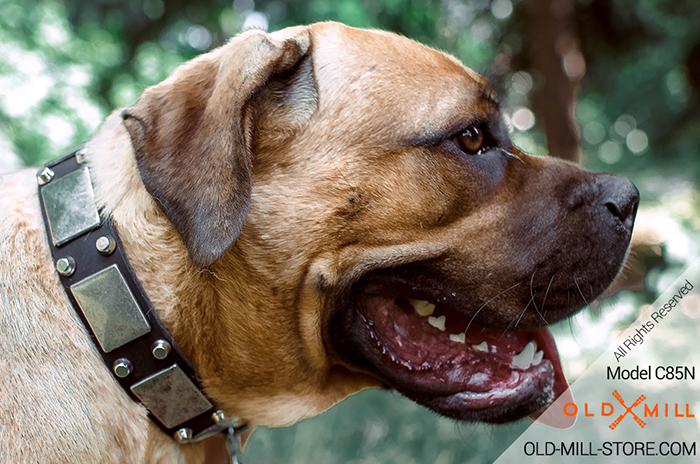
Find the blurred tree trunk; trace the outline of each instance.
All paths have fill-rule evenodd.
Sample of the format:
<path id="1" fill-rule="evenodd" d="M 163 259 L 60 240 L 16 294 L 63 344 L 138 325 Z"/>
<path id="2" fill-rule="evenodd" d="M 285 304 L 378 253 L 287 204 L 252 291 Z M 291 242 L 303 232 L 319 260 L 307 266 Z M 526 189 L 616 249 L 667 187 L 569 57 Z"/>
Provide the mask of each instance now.
<path id="1" fill-rule="evenodd" d="M 549 155 L 578 162 L 581 156 L 578 127 L 574 117 L 575 95 L 576 89 L 585 71 L 585 62 L 579 47 L 578 33 L 574 19 L 574 0 L 528 0 L 525 4 L 528 24 L 532 39 L 533 66 L 539 73 L 539 85 L 536 91 L 534 100 L 536 113 L 544 124 Z"/>

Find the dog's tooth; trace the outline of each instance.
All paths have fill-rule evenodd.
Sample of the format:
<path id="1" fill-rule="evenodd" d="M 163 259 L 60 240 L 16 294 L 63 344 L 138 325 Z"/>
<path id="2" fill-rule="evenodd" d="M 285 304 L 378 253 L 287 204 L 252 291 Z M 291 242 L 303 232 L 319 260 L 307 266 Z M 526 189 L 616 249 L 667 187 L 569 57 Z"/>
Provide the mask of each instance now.
<path id="1" fill-rule="evenodd" d="M 513 366 L 523 370 L 529 368 L 533 360 L 534 354 L 535 354 L 536 346 L 533 341 L 528 342 L 520 353 L 513 357 L 511 364 Z"/>
<path id="2" fill-rule="evenodd" d="M 434 312 L 436 305 L 424 300 L 408 299 L 408 301 L 414 308 L 417 313 L 422 316 L 431 316 Z"/>
<path id="3" fill-rule="evenodd" d="M 487 352 L 489 351 L 488 345 L 486 341 L 484 341 L 478 345 L 472 345 L 472 348 L 478 351 Z"/>
<path id="4" fill-rule="evenodd" d="M 445 331 L 445 315 L 438 317 L 429 317 L 428 320 L 429 324 L 437 328 L 442 331 Z"/>
<path id="5" fill-rule="evenodd" d="M 450 334 L 449 338 L 450 338 L 451 341 L 460 343 L 465 344 L 465 334 L 463 333 L 459 333 L 461 334 Z"/>
<path id="6" fill-rule="evenodd" d="M 490 348 L 491 353 L 497 353 L 497 349 L 496 345 L 491 345 Z"/>
<path id="7" fill-rule="evenodd" d="M 543 352 L 542 350 L 538 350 L 535 354 L 533 358 L 532 365 L 536 366 L 539 365 L 543 358 Z"/>

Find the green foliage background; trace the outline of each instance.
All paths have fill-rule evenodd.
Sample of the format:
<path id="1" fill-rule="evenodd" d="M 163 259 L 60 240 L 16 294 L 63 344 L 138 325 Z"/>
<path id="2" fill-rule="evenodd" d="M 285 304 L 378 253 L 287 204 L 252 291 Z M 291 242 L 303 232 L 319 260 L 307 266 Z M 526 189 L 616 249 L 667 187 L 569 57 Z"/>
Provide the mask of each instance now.
<path id="1" fill-rule="evenodd" d="M 0 0 L 0 172 L 9 168 L 40 164 L 89 138 L 109 111 L 133 103 L 145 88 L 164 79 L 179 64 L 219 44 L 249 25 L 266 25 L 270 30 L 324 20 L 337 20 L 353 26 L 388 29 L 453 54 L 469 66 L 491 78 L 503 97 L 504 112 L 509 118 L 531 106 L 532 93 L 542 79 L 532 68 L 532 46 L 525 6 L 521 0 L 315 0 L 304 2 L 289 0 L 205 0 L 115 0 L 69 1 Z M 576 101 L 576 118 L 582 132 L 583 163 L 591 168 L 619 172 L 633 179 L 643 195 L 642 210 L 662 212 L 675 225 L 674 234 L 661 243 L 660 267 L 648 273 L 645 293 L 621 295 L 618 301 L 649 302 L 663 287 L 665 269 L 683 266 L 697 250 L 700 161 L 700 11 L 695 0 L 576 0 L 575 17 L 586 69 Z M 248 463 L 490 463 L 527 426 L 526 422 L 497 427 L 456 423 L 437 416 L 393 393 L 368 390 L 351 398 L 322 415 L 285 429 L 256 431 L 245 454 Z M 545 135 L 537 125 L 513 129 L 512 138 L 523 150 L 545 154 Z M 678 251 L 669 240 L 685 240 L 690 244 Z"/>

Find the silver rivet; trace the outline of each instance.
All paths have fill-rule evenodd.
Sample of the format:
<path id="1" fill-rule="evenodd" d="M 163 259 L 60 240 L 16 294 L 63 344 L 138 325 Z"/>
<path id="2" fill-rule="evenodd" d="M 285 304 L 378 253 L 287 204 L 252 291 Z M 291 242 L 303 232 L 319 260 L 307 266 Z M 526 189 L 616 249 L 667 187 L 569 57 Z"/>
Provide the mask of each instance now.
<path id="1" fill-rule="evenodd" d="M 153 356 L 158 360 L 162 360 L 167 357 L 171 350 L 171 344 L 165 340 L 159 339 L 154 342 L 151 348 Z"/>
<path id="2" fill-rule="evenodd" d="M 84 148 L 79 149 L 75 154 L 76 162 L 80 164 L 84 164 L 86 160 L 85 159 L 86 149 Z"/>
<path id="3" fill-rule="evenodd" d="M 44 185 L 50 182 L 53 178 L 55 174 L 49 167 L 44 167 L 37 175 L 37 180 L 39 185 Z"/>
<path id="4" fill-rule="evenodd" d="M 188 428 L 182 428 L 177 430 L 174 434 L 174 439 L 179 443 L 186 443 L 190 440 L 192 439 L 192 430 Z"/>
<path id="5" fill-rule="evenodd" d="M 116 248 L 116 242 L 114 238 L 108 235 L 104 236 L 100 236 L 96 241 L 96 247 L 99 253 L 105 255 L 109 255 L 113 253 Z"/>
<path id="6" fill-rule="evenodd" d="M 227 419 L 226 418 L 224 411 L 219 409 L 219 410 L 214 411 L 211 416 L 211 417 L 215 424 L 218 424 L 223 421 Z"/>
<path id="7" fill-rule="evenodd" d="M 56 262 L 56 268 L 58 272 L 61 276 L 68 277 L 72 276 L 75 272 L 76 268 L 76 262 L 72 257 L 68 256 L 58 259 Z"/>
<path id="8" fill-rule="evenodd" d="M 120 358 L 113 362 L 113 370 L 116 376 L 120 378 L 125 378 L 131 373 L 133 368 L 132 363 L 128 359 L 124 358 Z"/>

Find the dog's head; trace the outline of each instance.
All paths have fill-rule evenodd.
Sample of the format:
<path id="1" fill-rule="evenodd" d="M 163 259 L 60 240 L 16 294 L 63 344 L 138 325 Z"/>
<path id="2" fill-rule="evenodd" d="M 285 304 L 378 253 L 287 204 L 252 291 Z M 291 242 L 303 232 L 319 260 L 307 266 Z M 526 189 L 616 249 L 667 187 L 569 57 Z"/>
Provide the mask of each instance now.
<path id="1" fill-rule="evenodd" d="M 572 314 L 598 296 L 615 278 L 625 257 L 638 201 L 637 190 L 625 179 L 586 170 L 561 160 L 526 155 L 513 146 L 490 84 L 451 57 L 396 35 L 324 23 L 270 34 L 249 32 L 177 70 L 171 79 L 147 91 L 138 103 L 123 113 L 144 185 L 180 235 L 194 264 L 214 271 L 215 301 L 203 304 L 197 334 L 211 330 L 219 335 L 187 346 L 214 361 L 199 366 L 212 398 L 257 423 L 283 424 L 320 411 L 351 393 L 370 386 L 387 386 L 442 414 L 460 419 L 497 422 L 519 418 L 545 407 L 566 386 L 547 325 Z"/>

